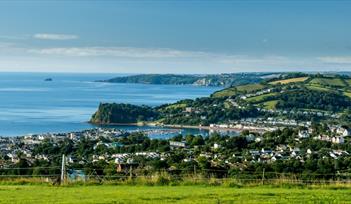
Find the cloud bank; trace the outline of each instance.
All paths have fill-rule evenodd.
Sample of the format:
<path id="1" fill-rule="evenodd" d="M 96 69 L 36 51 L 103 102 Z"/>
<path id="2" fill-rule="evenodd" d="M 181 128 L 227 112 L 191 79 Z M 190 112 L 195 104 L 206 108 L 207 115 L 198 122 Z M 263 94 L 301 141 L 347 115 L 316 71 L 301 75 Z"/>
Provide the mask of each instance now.
<path id="1" fill-rule="evenodd" d="M 72 40 L 77 39 L 80 37 L 76 35 L 62 34 L 58 34 L 42 33 L 38 33 L 33 35 L 33 38 L 43 40 Z"/>
<path id="2" fill-rule="evenodd" d="M 137 58 L 165 58 L 188 57 L 199 57 L 206 56 L 208 53 L 200 52 L 184 51 L 171 49 L 161 48 L 145 48 L 123 47 L 70 47 L 62 48 L 64 47 L 55 48 L 33 49 L 29 50 L 29 52 L 38 54 L 53 55 L 69 56 L 74 57 L 89 57 L 93 56 L 97 57 L 102 56 L 120 57 Z"/>

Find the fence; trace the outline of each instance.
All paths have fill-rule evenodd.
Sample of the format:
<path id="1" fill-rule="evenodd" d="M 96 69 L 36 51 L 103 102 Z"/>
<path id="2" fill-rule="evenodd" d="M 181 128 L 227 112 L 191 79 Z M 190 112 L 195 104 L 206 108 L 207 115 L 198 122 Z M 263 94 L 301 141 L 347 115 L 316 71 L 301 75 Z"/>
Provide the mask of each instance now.
<path id="1" fill-rule="evenodd" d="M 305 173 L 268 172 L 263 169 L 262 172 L 230 172 L 230 170 L 212 169 L 158 169 L 149 170 L 137 168 L 129 168 L 124 171 L 117 172 L 117 168 L 107 168 L 101 169 L 88 167 L 83 169 L 70 168 L 69 166 L 54 166 L 52 167 L 39 167 L 17 168 L 0 168 L 0 182 L 3 181 L 26 179 L 30 182 L 30 180 L 38 182 L 46 182 L 54 184 L 82 182 L 114 183 L 143 184 L 167 184 L 171 183 L 176 184 L 213 184 L 220 185 L 230 182 L 244 184 L 252 183 L 259 184 L 275 184 L 279 183 L 300 184 L 351 184 L 351 171 L 347 170 L 333 174 Z"/>

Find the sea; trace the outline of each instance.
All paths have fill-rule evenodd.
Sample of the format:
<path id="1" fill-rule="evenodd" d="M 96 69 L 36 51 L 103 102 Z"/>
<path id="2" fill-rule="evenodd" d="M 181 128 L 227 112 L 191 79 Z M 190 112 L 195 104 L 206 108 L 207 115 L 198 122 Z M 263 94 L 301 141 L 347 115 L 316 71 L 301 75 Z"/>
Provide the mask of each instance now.
<path id="1" fill-rule="evenodd" d="M 200 97 L 208 96 L 212 93 L 222 88 L 220 87 L 205 87 L 189 85 L 162 85 L 140 84 L 108 83 L 94 81 L 107 79 L 118 76 L 124 76 L 127 74 L 101 74 L 95 73 L 91 74 L 83 73 L 0 73 L 0 136 L 21 136 L 30 134 L 53 133 L 60 133 L 78 131 L 97 127 L 87 122 L 91 116 L 97 109 L 99 103 L 129 103 L 139 105 L 157 106 L 163 104 L 175 102 L 182 99 L 194 99 Z M 115 128 L 126 130 L 152 129 L 160 127 L 134 126 L 108 126 Z M 184 134 L 207 134 L 206 130 L 192 129 L 183 129 L 179 130 Z M 156 135 L 153 137 L 162 137 L 162 135 Z"/>

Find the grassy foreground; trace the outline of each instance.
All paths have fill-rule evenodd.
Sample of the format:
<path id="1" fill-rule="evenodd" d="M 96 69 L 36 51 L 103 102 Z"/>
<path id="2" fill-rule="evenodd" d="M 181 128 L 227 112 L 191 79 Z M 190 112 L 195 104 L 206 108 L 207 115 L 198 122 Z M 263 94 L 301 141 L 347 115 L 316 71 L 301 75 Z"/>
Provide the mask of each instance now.
<path id="1" fill-rule="evenodd" d="M 37 204 L 42 203 L 351 203 L 351 188 L 299 188 L 295 187 L 291 188 L 281 188 L 265 186 L 235 188 L 215 186 L 115 186 L 111 185 L 91 186 L 72 186 L 60 187 L 37 185 L 0 185 L 0 203 L 33 203 Z"/>

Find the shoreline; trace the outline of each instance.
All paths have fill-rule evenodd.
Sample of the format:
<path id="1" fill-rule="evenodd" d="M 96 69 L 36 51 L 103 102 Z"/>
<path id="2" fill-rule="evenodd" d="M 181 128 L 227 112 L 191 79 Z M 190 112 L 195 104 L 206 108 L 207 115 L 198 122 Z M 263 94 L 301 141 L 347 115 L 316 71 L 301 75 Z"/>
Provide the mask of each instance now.
<path id="1" fill-rule="evenodd" d="M 160 125 L 153 123 L 94 123 L 88 122 L 91 124 L 98 126 L 131 126 L 150 127 L 160 127 L 178 129 L 190 129 L 209 130 L 207 131 L 213 130 L 232 131 L 237 132 L 239 133 L 243 131 L 248 130 L 251 132 L 262 133 L 267 132 L 267 130 L 265 130 L 258 128 L 249 129 L 243 128 L 229 128 L 217 127 L 189 125 L 176 125 L 166 124 Z"/>

